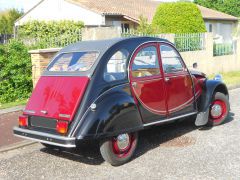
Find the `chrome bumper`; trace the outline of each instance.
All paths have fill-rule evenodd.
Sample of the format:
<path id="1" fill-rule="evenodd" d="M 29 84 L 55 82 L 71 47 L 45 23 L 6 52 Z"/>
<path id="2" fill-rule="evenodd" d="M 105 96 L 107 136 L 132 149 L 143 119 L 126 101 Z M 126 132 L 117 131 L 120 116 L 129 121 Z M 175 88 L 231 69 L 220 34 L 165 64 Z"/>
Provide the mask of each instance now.
<path id="1" fill-rule="evenodd" d="M 53 135 L 48 133 L 41 132 L 25 129 L 17 127 L 14 127 L 13 130 L 14 135 L 19 137 L 36 141 L 52 145 L 63 147 L 71 148 L 76 147 L 76 145 L 75 138 L 65 137 L 57 135 Z"/>

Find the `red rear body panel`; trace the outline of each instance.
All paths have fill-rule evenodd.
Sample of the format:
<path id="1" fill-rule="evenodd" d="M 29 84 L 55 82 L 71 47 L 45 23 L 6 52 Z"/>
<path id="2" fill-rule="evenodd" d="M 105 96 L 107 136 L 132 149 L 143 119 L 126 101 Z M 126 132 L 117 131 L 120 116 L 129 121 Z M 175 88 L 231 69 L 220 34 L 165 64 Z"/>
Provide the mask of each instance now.
<path id="1" fill-rule="evenodd" d="M 69 77 L 59 76 L 55 77 L 51 76 L 42 76 L 39 80 L 36 87 L 33 92 L 24 112 L 24 114 L 30 114 L 36 116 L 40 116 L 50 118 L 66 120 L 70 121 L 72 120 L 77 109 L 82 99 L 89 81 L 89 77 Z"/>

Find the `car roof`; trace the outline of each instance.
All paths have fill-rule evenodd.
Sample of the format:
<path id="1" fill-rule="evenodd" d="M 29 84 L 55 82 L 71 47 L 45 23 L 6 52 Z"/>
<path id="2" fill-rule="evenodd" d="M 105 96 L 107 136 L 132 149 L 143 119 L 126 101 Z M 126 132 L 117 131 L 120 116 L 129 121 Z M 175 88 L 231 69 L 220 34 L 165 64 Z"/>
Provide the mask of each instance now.
<path id="1" fill-rule="evenodd" d="M 168 40 L 160 38 L 154 37 L 124 37 L 120 38 L 117 38 L 101 40 L 97 40 L 83 41 L 78 42 L 70 45 L 62 49 L 59 53 L 73 52 L 90 51 L 96 51 L 104 53 L 106 51 L 111 47 L 118 44 L 121 44 L 122 42 L 127 43 L 136 42 L 136 44 L 138 44 L 137 41 L 140 44 L 146 41 L 160 41 L 169 42 Z"/>

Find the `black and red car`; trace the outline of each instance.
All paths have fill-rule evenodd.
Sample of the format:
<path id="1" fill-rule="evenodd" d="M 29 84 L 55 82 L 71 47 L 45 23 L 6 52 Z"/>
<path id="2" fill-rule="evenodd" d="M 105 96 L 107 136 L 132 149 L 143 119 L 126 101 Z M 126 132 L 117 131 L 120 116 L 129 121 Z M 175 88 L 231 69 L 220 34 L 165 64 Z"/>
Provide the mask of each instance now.
<path id="1" fill-rule="evenodd" d="M 120 165 L 128 161 L 134 153 L 138 140 L 138 132 L 150 126 L 173 121 L 186 117 L 192 116 L 197 126 L 210 125 L 219 125 L 227 118 L 230 107 L 228 97 L 228 90 L 223 82 L 214 80 L 208 80 L 203 73 L 188 70 L 181 56 L 172 43 L 164 39 L 148 37 L 136 37 L 132 38 L 120 38 L 108 40 L 79 42 L 62 49 L 52 60 L 40 78 L 23 113 L 19 118 L 19 127 L 14 127 L 14 135 L 38 141 L 49 147 L 56 146 L 76 149 L 81 142 L 91 140 L 98 140 L 100 147 L 100 151 L 104 159 L 113 165 Z"/>

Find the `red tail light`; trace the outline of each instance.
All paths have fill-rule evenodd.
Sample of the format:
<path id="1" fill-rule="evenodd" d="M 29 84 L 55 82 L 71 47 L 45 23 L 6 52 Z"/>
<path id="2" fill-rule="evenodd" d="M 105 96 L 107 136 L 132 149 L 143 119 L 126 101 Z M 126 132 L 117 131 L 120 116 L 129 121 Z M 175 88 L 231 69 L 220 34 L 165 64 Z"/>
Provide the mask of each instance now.
<path id="1" fill-rule="evenodd" d="M 23 115 L 21 116 L 19 116 L 19 126 L 26 127 L 28 126 L 28 117 Z"/>
<path id="2" fill-rule="evenodd" d="M 67 133 L 68 129 L 68 122 L 66 121 L 58 121 L 56 127 L 57 132 L 58 132 L 62 134 L 63 134 Z"/>

